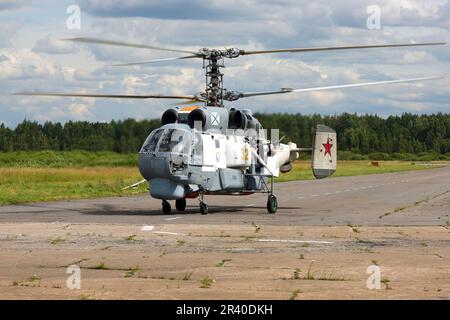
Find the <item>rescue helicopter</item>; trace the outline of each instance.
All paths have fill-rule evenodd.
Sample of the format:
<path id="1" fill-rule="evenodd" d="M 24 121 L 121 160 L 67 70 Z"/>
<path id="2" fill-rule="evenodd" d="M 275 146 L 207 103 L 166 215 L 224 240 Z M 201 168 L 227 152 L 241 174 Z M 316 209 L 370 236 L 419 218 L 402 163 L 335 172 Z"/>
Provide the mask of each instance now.
<path id="1" fill-rule="evenodd" d="M 300 152 L 312 152 L 312 171 L 315 178 L 320 179 L 331 176 L 336 170 L 337 152 L 337 139 L 335 130 L 324 125 L 318 125 L 310 148 L 299 148 L 294 142 L 282 143 L 274 133 L 269 140 L 266 131 L 250 109 L 237 109 L 232 106 L 225 106 L 224 101 L 232 102 L 242 98 L 269 95 L 287 94 L 409 82 L 432 80 L 442 78 L 437 76 L 347 84 L 297 89 L 291 88 L 282 88 L 278 90 L 258 92 L 241 92 L 228 90 L 223 87 L 223 76 L 224 60 L 247 56 L 263 54 L 312 52 L 340 50 L 423 46 L 446 45 L 442 42 L 390 44 L 328 47 L 295 48 L 264 50 L 244 50 L 236 48 L 215 49 L 203 48 L 196 51 L 192 51 L 85 37 L 79 37 L 66 40 L 84 43 L 127 47 L 131 48 L 157 50 L 184 54 L 177 57 L 120 64 L 114 66 L 131 66 L 178 60 L 193 59 L 202 59 L 206 82 L 205 91 L 192 95 L 169 95 L 155 94 L 139 95 L 26 92 L 15 93 L 21 95 L 94 98 L 141 99 L 171 99 L 188 100 L 181 105 L 172 106 L 163 113 L 161 119 L 161 126 L 150 133 L 139 152 L 138 167 L 144 179 L 130 186 L 135 187 L 142 183 L 149 182 L 150 196 L 162 200 L 162 212 L 168 215 L 171 211 L 170 200 L 175 200 L 176 211 L 185 211 L 187 199 L 199 198 L 199 209 L 202 214 L 208 214 L 208 206 L 205 201 L 205 195 L 246 195 L 256 193 L 268 193 L 266 206 L 269 213 L 276 213 L 278 205 L 275 193 L 274 178 L 293 169 L 291 162 L 298 158 Z"/>

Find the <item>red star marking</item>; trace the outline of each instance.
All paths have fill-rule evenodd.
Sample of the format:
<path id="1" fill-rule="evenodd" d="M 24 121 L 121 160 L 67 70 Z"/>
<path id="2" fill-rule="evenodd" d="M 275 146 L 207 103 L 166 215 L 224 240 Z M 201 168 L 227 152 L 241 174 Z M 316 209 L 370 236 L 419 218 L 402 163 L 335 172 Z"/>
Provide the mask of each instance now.
<path id="1" fill-rule="evenodd" d="M 325 157 L 328 153 L 330 156 L 331 158 L 331 147 L 334 145 L 329 143 L 331 142 L 329 141 L 333 141 L 329 138 L 327 138 L 327 140 L 326 144 L 322 144 L 325 149 L 324 155 Z"/>

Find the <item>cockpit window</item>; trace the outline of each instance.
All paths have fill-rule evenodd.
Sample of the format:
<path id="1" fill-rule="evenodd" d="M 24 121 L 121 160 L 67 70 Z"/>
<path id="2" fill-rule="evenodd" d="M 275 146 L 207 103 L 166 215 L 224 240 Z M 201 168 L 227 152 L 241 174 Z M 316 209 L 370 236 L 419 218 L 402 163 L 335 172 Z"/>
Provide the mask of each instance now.
<path id="1" fill-rule="evenodd" d="M 172 151 L 172 149 L 182 142 L 183 137 L 183 133 L 178 130 L 172 129 L 170 129 L 165 131 L 163 135 L 161 136 L 159 144 L 158 152 L 168 152 Z"/>
<path id="2" fill-rule="evenodd" d="M 149 135 L 149 136 L 144 143 L 144 144 L 141 151 L 146 152 L 155 152 L 160 138 L 164 130 L 157 130 L 153 132 Z"/>
<path id="3" fill-rule="evenodd" d="M 188 132 L 184 130 L 172 129 L 159 129 L 150 134 L 141 150 L 144 152 L 167 152 L 184 153 L 188 152 L 190 143 L 188 137 Z"/>

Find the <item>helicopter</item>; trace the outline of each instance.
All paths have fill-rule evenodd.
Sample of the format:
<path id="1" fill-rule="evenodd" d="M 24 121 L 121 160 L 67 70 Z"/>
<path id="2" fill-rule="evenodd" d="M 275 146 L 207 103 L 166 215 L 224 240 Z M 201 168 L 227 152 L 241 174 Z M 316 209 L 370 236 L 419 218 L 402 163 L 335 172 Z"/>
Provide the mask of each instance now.
<path id="1" fill-rule="evenodd" d="M 299 148 L 294 142 L 282 143 L 275 131 L 269 141 L 266 131 L 250 109 L 237 109 L 231 106 L 225 106 L 224 101 L 232 102 L 242 98 L 269 95 L 287 94 L 409 82 L 432 80 L 443 78 L 437 76 L 347 84 L 297 89 L 287 88 L 272 91 L 252 92 L 243 92 L 228 90 L 223 87 L 223 76 L 224 60 L 247 56 L 263 54 L 313 52 L 340 50 L 445 45 L 445 42 L 414 43 L 295 48 L 263 50 L 244 50 L 236 48 L 215 49 L 207 48 L 192 51 L 85 37 L 78 37 L 63 40 L 85 43 L 127 47 L 131 48 L 156 50 L 184 54 L 178 57 L 118 64 L 113 66 L 132 66 L 187 59 L 202 59 L 206 82 L 205 91 L 192 95 L 172 95 L 152 94 L 142 95 L 54 93 L 47 92 L 21 92 L 16 94 L 21 95 L 92 98 L 143 99 L 174 99 L 188 101 L 169 108 L 162 114 L 160 127 L 150 133 L 139 152 L 138 167 L 141 174 L 144 179 L 126 188 L 149 182 L 150 196 L 162 200 L 162 210 L 164 214 L 170 214 L 172 209 L 169 201 L 174 199 L 177 212 L 186 210 L 187 199 L 199 198 L 199 207 L 201 214 L 207 214 L 209 209 L 205 201 L 205 195 L 247 195 L 255 193 L 268 193 L 266 206 L 268 213 L 276 213 L 278 206 L 274 184 L 276 177 L 291 170 L 293 161 L 299 158 L 299 152 L 312 152 L 311 161 L 312 172 L 315 178 L 322 179 L 331 176 L 337 169 L 337 135 L 335 130 L 322 124 L 317 125 L 311 148 Z"/>

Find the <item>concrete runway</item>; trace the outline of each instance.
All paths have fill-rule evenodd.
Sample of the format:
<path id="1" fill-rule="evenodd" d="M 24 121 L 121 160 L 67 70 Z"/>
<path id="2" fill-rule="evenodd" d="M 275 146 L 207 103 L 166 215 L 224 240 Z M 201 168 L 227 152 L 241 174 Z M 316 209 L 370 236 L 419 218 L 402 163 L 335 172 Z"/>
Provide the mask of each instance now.
<path id="1" fill-rule="evenodd" d="M 149 197 L 148 195 L 87 200 L 65 201 L 4 206 L 0 207 L 0 223 L 11 222 L 56 222 L 79 223 L 179 224 L 239 224 L 251 221 L 263 225 L 362 225 L 366 226 L 389 225 L 410 226 L 443 225 L 449 220 L 450 208 L 450 167 L 416 171 L 349 177 L 340 177 L 322 180 L 277 183 L 275 189 L 279 204 L 278 212 L 273 216 L 266 212 L 266 194 L 258 194 L 243 196 L 206 196 L 205 200 L 210 208 L 210 214 L 202 216 L 199 212 L 197 199 L 189 199 L 186 212 L 177 212 L 172 204 L 172 215 L 162 215 L 160 201 Z"/>
<path id="2" fill-rule="evenodd" d="M 211 213 L 205 216 L 200 215 L 197 199 L 188 200 L 187 212 L 165 215 L 160 212 L 161 201 L 145 196 L 23 204 L 0 207 L 0 299 L 356 299 L 450 299 L 450 166 L 442 168 L 397 173 L 335 178 L 317 181 L 300 181 L 275 184 L 280 207 L 275 215 L 266 213 L 266 194 L 258 194 L 247 196 L 206 196 Z M 67 288 L 67 267 L 75 264 L 81 269 L 82 289 L 72 290 Z M 376 290 L 369 290 L 367 268 L 372 265 L 379 265 L 383 284 Z M 202 286 L 206 278 L 213 279 L 209 287 Z"/>

